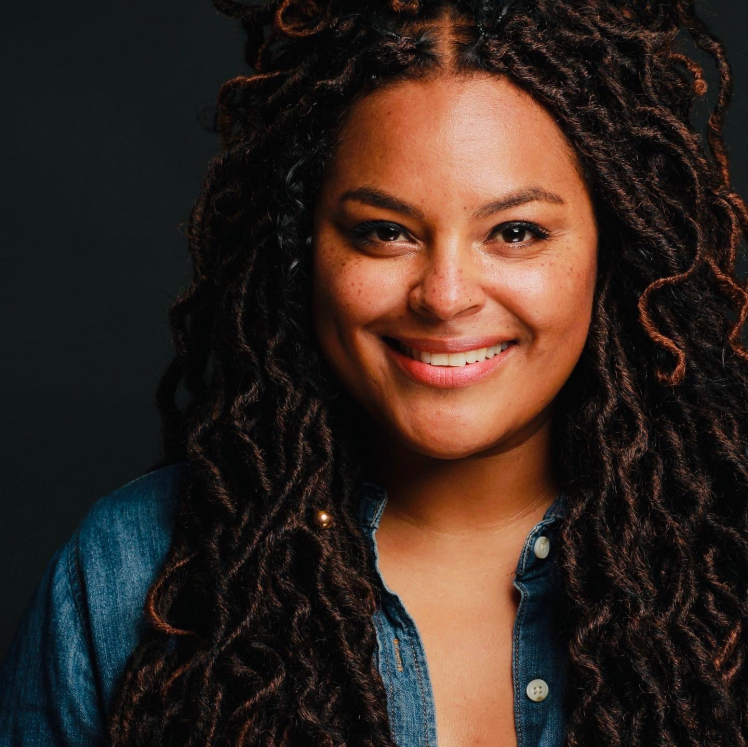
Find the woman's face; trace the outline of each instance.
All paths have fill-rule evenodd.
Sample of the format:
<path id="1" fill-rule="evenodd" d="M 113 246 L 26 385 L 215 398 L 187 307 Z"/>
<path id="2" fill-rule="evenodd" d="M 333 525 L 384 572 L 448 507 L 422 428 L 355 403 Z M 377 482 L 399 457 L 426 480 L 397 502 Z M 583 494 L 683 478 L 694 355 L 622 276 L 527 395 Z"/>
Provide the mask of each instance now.
<path id="1" fill-rule="evenodd" d="M 441 78 L 397 83 L 375 91 L 355 103 L 347 116 L 335 160 L 327 172 L 314 209 L 313 254 L 313 323 L 323 354 L 347 390 L 397 443 L 430 457 L 455 458 L 520 443 L 550 422 L 552 404 L 580 356 L 588 332 L 596 277 L 597 233 L 590 195 L 575 165 L 575 155 L 550 114 L 507 79 L 485 76 L 472 79 Z"/>

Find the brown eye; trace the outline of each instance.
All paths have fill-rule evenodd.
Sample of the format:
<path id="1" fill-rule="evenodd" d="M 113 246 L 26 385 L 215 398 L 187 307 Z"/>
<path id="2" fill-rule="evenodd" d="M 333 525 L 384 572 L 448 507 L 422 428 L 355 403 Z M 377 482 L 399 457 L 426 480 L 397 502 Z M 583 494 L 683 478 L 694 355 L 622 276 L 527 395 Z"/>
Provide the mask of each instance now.
<path id="1" fill-rule="evenodd" d="M 504 228 L 501 234 L 503 240 L 508 243 L 523 243 L 527 240 L 527 236 L 530 232 L 529 229 L 523 226 L 512 226 L 510 227 Z"/>
<path id="2" fill-rule="evenodd" d="M 509 223 L 501 224 L 494 229 L 494 234 L 499 234 L 502 241 L 508 244 L 513 244 L 522 245 L 544 240 L 550 237 L 550 232 L 533 223 L 521 222 L 516 221 Z"/>
<path id="3" fill-rule="evenodd" d="M 366 221 L 353 228 L 350 233 L 354 241 L 362 245 L 369 245 L 379 243 L 391 243 L 396 240 L 401 236 L 406 236 L 404 229 L 397 225 L 384 222 L 370 221 Z"/>
<path id="4" fill-rule="evenodd" d="M 396 240 L 400 236 L 402 232 L 394 226 L 385 225 L 379 226 L 374 229 L 374 233 L 378 239 L 386 242 Z"/>

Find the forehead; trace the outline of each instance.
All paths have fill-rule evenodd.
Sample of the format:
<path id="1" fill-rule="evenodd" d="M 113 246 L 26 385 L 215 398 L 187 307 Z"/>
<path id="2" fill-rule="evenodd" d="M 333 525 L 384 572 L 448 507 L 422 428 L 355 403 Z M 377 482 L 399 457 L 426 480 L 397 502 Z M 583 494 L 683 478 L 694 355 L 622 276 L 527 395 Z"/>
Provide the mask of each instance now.
<path id="1" fill-rule="evenodd" d="M 332 172 L 338 180 L 349 180 L 374 175 L 401 183 L 406 180 L 413 188 L 438 183 L 454 188 L 456 183 L 497 192 L 519 187 L 528 182 L 554 183 L 557 188 L 578 186 L 582 179 L 576 154 L 550 113 L 529 95 L 505 77 L 478 74 L 474 77 L 443 76 L 397 82 L 371 92 L 354 103 L 344 119 Z"/>

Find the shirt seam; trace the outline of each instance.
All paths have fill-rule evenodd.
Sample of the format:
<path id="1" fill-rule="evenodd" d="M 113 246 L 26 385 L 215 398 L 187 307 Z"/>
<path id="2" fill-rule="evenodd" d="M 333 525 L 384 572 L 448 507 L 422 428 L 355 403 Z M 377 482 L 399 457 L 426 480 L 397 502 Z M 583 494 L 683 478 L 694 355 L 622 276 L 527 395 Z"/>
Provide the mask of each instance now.
<path id="1" fill-rule="evenodd" d="M 378 621 L 375 621 L 375 629 L 377 644 L 377 663 L 379 667 L 384 667 L 386 675 L 384 682 L 386 693 L 388 700 L 388 712 L 396 706 L 393 684 L 393 677 L 389 661 L 384 648 L 385 645 L 386 631 L 381 630 L 381 626 Z"/>
<path id="2" fill-rule="evenodd" d="M 410 631 L 407 634 L 408 641 L 413 657 L 419 684 L 419 690 L 423 712 L 424 722 L 426 725 L 426 731 L 425 735 L 426 747 L 430 747 L 431 744 L 429 736 L 428 723 L 428 712 L 425 695 L 425 689 L 421 672 L 418 662 L 418 658 L 415 646 Z"/>
<path id="3" fill-rule="evenodd" d="M 526 591 L 525 585 L 520 581 L 516 581 L 520 589 L 520 601 L 517 613 L 514 629 L 514 650 L 516 653 L 514 664 L 515 688 L 515 715 L 516 713 L 515 725 L 517 733 L 517 747 L 522 747 L 524 740 L 523 720 L 521 711 L 522 705 L 520 675 L 519 656 L 519 652 L 522 624 L 527 606 Z"/>
<path id="4" fill-rule="evenodd" d="M 84 637 L 88 656 L 89 668 L 97 695 L 97 706 L 103 721 L 106 716 L 103 709 L 103 702 L 101 684 L 95 675 L 93 663 L 96 659 L 87 605 L 85 605 L 82 579 L 83 577 L 80 556 L 80 526 L 75 531 L 66 550 L 67 562 L 67 578 L 73 599 L 78 621 Z"/>

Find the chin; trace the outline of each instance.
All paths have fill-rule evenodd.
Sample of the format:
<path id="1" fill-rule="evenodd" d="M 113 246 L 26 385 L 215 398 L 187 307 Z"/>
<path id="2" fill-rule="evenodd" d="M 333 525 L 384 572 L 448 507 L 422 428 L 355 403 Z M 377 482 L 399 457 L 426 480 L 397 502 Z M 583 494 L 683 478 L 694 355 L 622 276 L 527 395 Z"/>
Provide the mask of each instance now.
<path id="1" fill-rule="evenodd" d="M 455 435 L 449 433 L 446 429 L 438 434 L 410 434 L 405 440 L 409 448 L 428 457 L 447 460 L 464 458 L 491 448 L 484 440 L 466 438 L 464 433 Z"/>

